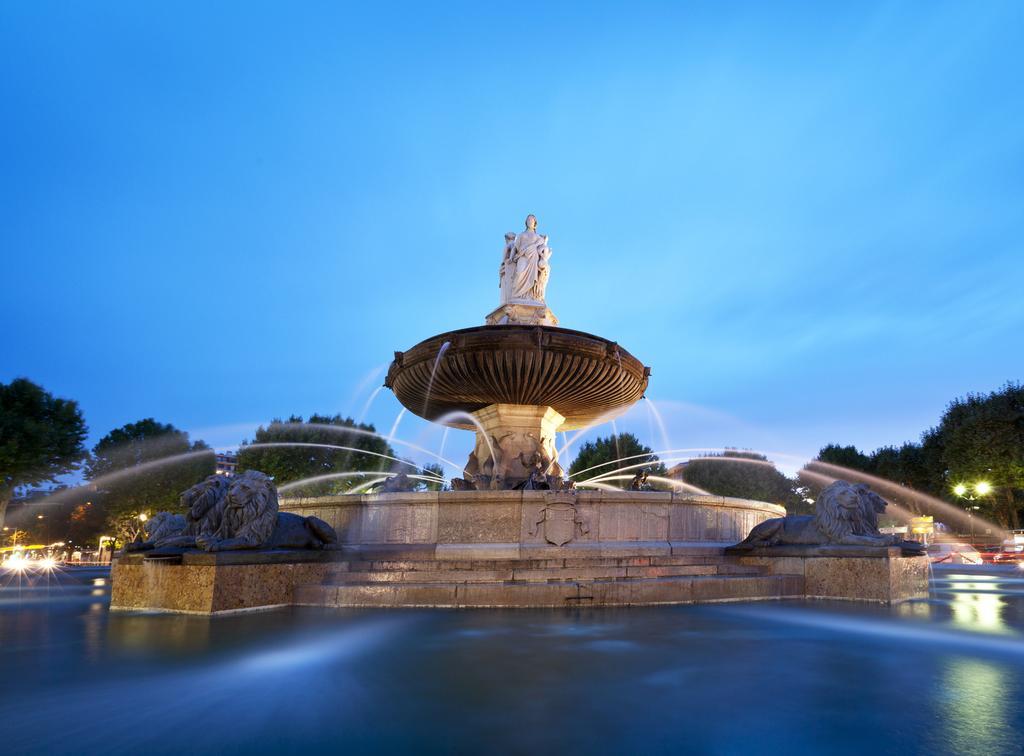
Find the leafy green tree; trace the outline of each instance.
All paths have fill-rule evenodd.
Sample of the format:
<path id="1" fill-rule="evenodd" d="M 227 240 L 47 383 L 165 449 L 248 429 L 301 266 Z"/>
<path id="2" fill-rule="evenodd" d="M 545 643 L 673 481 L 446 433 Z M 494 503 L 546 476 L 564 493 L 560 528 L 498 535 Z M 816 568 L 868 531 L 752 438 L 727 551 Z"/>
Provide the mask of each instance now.
<path id="1" fill-rule="evenodd" d="M 64 540 L 77 546 L 97 545 L 98 537 L 104 528 L 105 523 L 103 509 L 98 502 L 94 502 L 91 492 L 88 499 L 78 500 L 72 505 L 63 522 Z"/>
<path id="2" fill-rule="evenodd" d="M 995 520 L 1005 527 L 1019 528 L 1024 500 L 1024 386 L 1018 383 L 1008 383 L 999 390 L 985 394 L 971 394 L 950 402 L 937 426 L 924 432 L 919 443 L 906 443 L 899 447 L 881 447 L 867 456 L 852 446 L 828 445 L 821 450 L 816 461 L 838 465 L 893 482 L 892 486 L 874 485 L 890 500 L 917 514 L 937 514 L 919 497 L 904 488 L 943 499 L 955 505 L 979 507 L 981 516 Z M 811 462 L 799 475 L 799 482 L 814 499 L 827 482 L 816 475 L 815 462 Z M 953 487 L 959 483 L 972 484 L 983 480 L 993 487 L 990 494 L 975 495 L 968 501 L 954 494 Z M 821 467 L 816 471 L 835 477 L 838 471 Z"/>
<path id="3" fill-rule="evenodd" d="M 637 437 L 630 433 L 620 433 L 606 438 L 600 437 L 591 442 L 587 442 L 581 447 L 568 472 L 578 484 L 590 478 L 614 472 L 620 468 L 630 468 L 618 474 L 631 476 L 641 468 L 636 465 L 644 465 L 651 475 L 664 477 L 668 472 L 651 448 L 641 443 Z M 608 485 L 623 488 L 628 486 L 630 480 L 607 481 Z"/>
<path id="4" fill-rule="evenodd" d="M 423 466 L 421 470 L 421 474 L 426 475 L 437 475 L 444 478 L 444 469 L 441 464 L 429 463 Z M 429 491 L 439 491 L 445 488 L 444 484 L 439 481 L 433 482 L 423 481 L 425 489 Z"/>
<path id="5" fill-rule="evenodd" d="M 39 385 L 19 377 L 8 384 L 0 384 L 0 525 L 3 524 L 8 504 L 16 488 L 56 481 L 59 476 L 77 469 L 86 452 L 84 445 L 87 428 L 76 401 L 54 398 Z"/>
<path id="6" fill-rule="evenodd" d="M 928 492 L 924 452 L 921 444 L 907 443 L 899 447 L 889 446 L 880 448 L 869 454 L 862 453 L 855 446 L 840 446 L 832 444 L 822 448 L 816 458 L 797 474 L 798 487 L 806 498 L 817 499 L 823 489 L 835 478 L 848 479 L 855 482 L 868 482 L 880 493 L 896 504 L 917 514 L 929 513 L 927 505 L 914 492 Z M 890 486 L 872 480 L 868 476 L 891 482 Z M 837 465 L 851 472 L 847 473 L 825 465 Z"/>
<path id="7" fill-rule="evenodd" d="M 102 507 L 108 526 L 114 526 L 126 517 L 136 517 L 142 513 L 152 514 L 158 511 L 180 511 L 178 499 L 183 491 L 215 472 L 215 454 L 202 440 L 190 442 L 188 434 L 169 424 L 158 423 L 150 417 L 111 431 L 94 447 L 92 455 L 86 466 L 86 477 L 96 490 L 92 501 Z"/>
<path id="8" fill-rule="evenodd" d="M 385 457 L 396 457 L 395 453 L 386 440 L 377 435 L 373 425 L 359 424 L 340 415 L 326 416 L 313 414 L 306 422 L 299 416 L 292 416 L 286 422 L 276 418 L 267 426 L 258 427 L 253 442 L 245 442 L 239 450 L 238 470 L 258 470 L 270 475 L 278 486 L 301 480 L 350 472 L 416 472 L 415 466 L 398 463 Z M 346 491 L 361 482 L 368 480 L 368 476 L 333 477 L 303 485 L 300 491 L 306 496 L 325 495 Z M 357 451 L 333 448 L 337 446 L 353 448 Z"/>
<path id="9" fill-rule="evenodd" d="M 796 490 L 796 483 L 782 473 L 764 455 L 740 450 L 728 450 L 722 454 L 711 454 L 690 461 L 683 467 L 683 479 L 688 483 L 717 495 L 764 501 L 782 505 L 792 512 L 802 511 L 807 508 L 804 499 Z"/>
<path id="10" fill-rule="evenodd" d="M 873 472 L 871 458 L 852 445 L 842 446 L 835 444 L 828 444 L 820 450 L 816 458 L 797 473 L 797 486 L 805 499 L 816 500 L 820 495 L 821 491 L 831 483 L 831 478 L 844 477 L 840 471 L 821 466 L 816 466 L 814 462 L 820 462 L 870 474 Z"/>
<path id="11" fill-rule="evenodd" d="M 871 459 L 860 451 L 854 446 L 840 446 L 831 444 L 822 448 L 816 458 L 820 461 L 857 470 L 868 471 L 871 467 Z"/>
<path id="12" fill-rule="evenodd" d="M 988 482 L 993 488 L 991 494 L 977 497 L 971 504 L 982 507 L 982 515 L 993 517 L 1004 527 L 1020 528 L 1020 509 L 1024 503 L 1024 385 L 1008 382 L 1003 388 L 988 394 L 972 394 L 952 402 L 947 408 L 936 431 L 940 438 L 941 458 L 946 470 L 946 489 L 958 483 Z"/>

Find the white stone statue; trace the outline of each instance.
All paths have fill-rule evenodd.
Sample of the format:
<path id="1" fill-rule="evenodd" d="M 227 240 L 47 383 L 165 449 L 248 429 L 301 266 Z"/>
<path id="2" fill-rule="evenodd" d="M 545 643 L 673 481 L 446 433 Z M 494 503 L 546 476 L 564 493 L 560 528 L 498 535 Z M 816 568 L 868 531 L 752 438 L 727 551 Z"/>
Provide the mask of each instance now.
<path id="1" fill-rule="evenodd" d="M 536 233 L 537 219 L 533 214 L 527 216 L 524 231 L 512 239 L 510 234 L 506 234 L 506 247 L 500 274 L 501 304 L 527 304 L 543 306 L 546 287 L 550 273 L 549 260 L 551 253 L 548 243 L 548 236 Z"/>
<path id="2" fill-rule="evenodd" d="M 513 232 L 509 232 L 505 234 L 505 244 L 502 262 L 499 269 L 500 304 L 507 304 L 512 297 L 511 292 L 512 282 L 515 276 L 515 269 L 516 265 L 513 256 L 513 249 L 516 236 Z"/>

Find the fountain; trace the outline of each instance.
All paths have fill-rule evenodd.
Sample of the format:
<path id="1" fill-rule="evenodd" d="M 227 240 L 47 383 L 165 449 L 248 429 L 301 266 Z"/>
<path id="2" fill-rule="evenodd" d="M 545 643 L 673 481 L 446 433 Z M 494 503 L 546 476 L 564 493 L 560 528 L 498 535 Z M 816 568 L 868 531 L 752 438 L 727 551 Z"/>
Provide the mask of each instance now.
<path id="1" fill-rule="evenodd" d="M 296 497 L 292 485 L 281 490 L 280 511 L 300 516 L 330 543 L 314 551 L 262 550 L 170 555 L 158 548 L 123 557 L 115 567 L 112 607 L 216 613 L 286 603 L 327 606 L 434 606 L 438 607 L 644 605 L 812 596 L 894 602 L 927 594 L 927 559 L 877 531 L 878 499 L 865 486 L 839 485 L 814 517 L 788 518 L 783 508 L 770 503 L 703 494 L 681 486 L 672 491 L 653 491 L 642 462 L 598 475 L 587 491 L 565 476 L 556 443 L 557 432 L 578 431 L 613 420 L 644 397 L 652 371 L 613 340 L 561 327 L 544 300 L 552 252 L 531 214 L 521 234 L 507 234 L 499 275 L 500 303 L 482 325 L 441 333 L 395 354 L 384 383 L 403 406 L 387 438 L 392 438 L 406 411 L 447 427 L 476 433 L 473 450 L 448 491 L 412 491 L 414 475 L 391 473 L 336 496 Z M 605 484 L 618 478 L 632 479 L 628 491 Z M 390 478 L 379 493 L 359 491 Z M 648 406 L 667 440 L 656 408 Z"/>
<path id="2" fill-rule="evenodd" d="M 465 466 L 465 487 L 480 490 L 509 490 L 525 483 L 530 466 L 526 460 L 539 456 L 553 486 L 563 479 L 555 439 L 556 432 L 584 428 L 600 418 L 609 419 L 625 411 L 643 396 L 651 370 L 615 343 L 589 334 L 550 326 L 526 325 L 510 320 L 506 324 L 463 329 L 432 337 L 404 352 L 396 352 L 385 383 L 408 410 L 434 422 L 457 411 L 475 417 L 478 423 L 451 418 L 444 423 L 449 427 L 475 431 L 476 443 Z M 447 346 L 443 361 L 432 357 Z"/>

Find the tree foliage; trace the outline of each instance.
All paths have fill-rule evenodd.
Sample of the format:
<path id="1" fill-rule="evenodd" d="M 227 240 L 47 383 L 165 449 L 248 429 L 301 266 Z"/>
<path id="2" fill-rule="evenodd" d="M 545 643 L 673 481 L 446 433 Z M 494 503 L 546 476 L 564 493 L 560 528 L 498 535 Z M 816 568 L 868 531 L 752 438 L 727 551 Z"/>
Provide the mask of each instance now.
<path id="1" fill-rule="evenodd" d="M 417 473 L 416 467 L 383 458 L 397 456 L 386 440 L 377 435 L 373 425 L 358 424 L 351 418 L 345 418 L 340 415 L 326 416 L 313 414 L 306 422 L 299 416 L 292 416 L 286 422 L 276 418 L 267 426 L 258 427 L 253 441 L 244 443 L 239 451 L 238 470 L 259 470 L 271 476 L 277 485 L 323 476 L 337 476 L 302 486 L 300 490 L 303 495 L 312 496 L 343 492 L 367 480 L 369 476 L 340 477 L 342 473 L 403 471 L 407 473 Z M 350 447 L 358 451 L 332 448 L 332 446 Z M 259 446 L 262 444 L 282 444 L 278 446 Z"/>
<path id="2" fill-rule="evenodd" d="M 1024 386 L 1018 383 L 1008 383 L 1000 389 L 986 394 L 972 394 L 953 400 L 947 407 L 937 426 L 923 433 L 920 442 L 880 448 L 867 455 L 850 446 L 842 447 L 831 444 L 822 449 L 816 460 L 882 478 L 896 484 L 881 491 L 887 498 L 917 514 L 934 514 L 922 499 L 903 489 L 913 489 L 961 506 L 979 507 L 981 516 L 995 520 L 1005 527 L 1020 527 L 1020 509 L 1024 504 Z M 994 487 L 988 495 L 969 494 L 969 501 L 957 496 L 952 489 L 960 482 L 970 487 L 981 480 Z M 813 461 L 799 477 L 813 495 L 828 482 L 816 475 Z M 840 472 L 821 467 L 820 472 L 835 476 Z"/>
<path id="3" fill-rule="evenodd" d="M 190 442 L 188 434 L 170 425 L 147 418 L 111 431 L 95 447 L 86 467 L 86 476 L 95 488 L 93 502 L 102 507 L 108 526 L 114 526 L 127 516 L 132 517 L 144 512 L 152 514 L 158 511 L 180 511 L 178 499 L 182 492 L 215 472 L 215 455 L 203 441 Z"/>
<path id="4" fill-rule="evenodd" d="M 600 437 L 591 442 L 586 442 L 580 449 L 569 469 L 569 476 L 581 475 L 573 478 L 578 484 L 590 478 L 610 473 L 620 468 L 631 468 L 618 474 L 631 476 L 644 466 L 652 476 L 665 476 L 667 472 L 665 467 L 651 448 L 641 443 L 637 437 L 630 433 L 611 434 L 608 438 Z M 608 485 L 623 488 L 628 486 L 630 480 L 607 481 Z"/>
<path id="5" fill-rule="evenodd" d="M 689 461 L 683 469 L 683 479 L 690 484 L 717 495 L 764 501 L 781 505 L 793 512 L 805 509 L 804 498 L 797 493 L 795 481 L 782 474 L 764 455 L 740 450 L 728 450 L 721 454 L 711 454 Z"/>
<path id="6" fill-rule="evenodd" d="M 817 459 L 823 462 L 853 469 L 867 471 L 871 466 L 871 459 L 852 445 L 848 446 L 842 446 L 830 444 L 820 450 Z"/>
<path id="7" fill-rule="evenodd" d="M 78 469 L 79 464 L 86 455 L 84 444 L 87 428 L 76 401 L 56 398 L 37 384 L 19 377 L 8 384 L 0 384 L 0 525 L 2 525 L 7 505 L 15 489 L 21 486 L 31 486 L 55 481 L 59 476 Z"/>
<path id="8" fill-rule="evenodd" d="M 960 482 L 969 485 L 983 480 L 993 487 L 991 494 L 980 496 L 972 501 L 972 506 L 981 506 L 983 515 L 994 517 L 1003 527 L 1020 528 L 1020 509 L 1024 502 L 1024 385 L 1009 383 L 997 391 L 986 394 L 970 394 L 949 404 L 937 428 L 937 445 L 946 473 L 947 489 Z"/>
<path id="9" fill-rule="evenodd" d="M 426 475 L 435 475 L 444 478 L 444 469 L 442 465 L 435 463 L 424 464 L 421 470 L 421 474 Z M 444 484 L 440 481 L 435 482 L 431 481 L 423 481 L 425 490 L 432 491 L 439 491 L 445 488 Z"/>
<path id="10" fill-rule="evenodd" d="M 104 528 L 105 522 L 104 512 L 98 501 L 89 500 L 79 501 L 73 505 L 63 521 L 64 529 L 64 540 L 77 546 L 97 545 L 98 536 Z"/>

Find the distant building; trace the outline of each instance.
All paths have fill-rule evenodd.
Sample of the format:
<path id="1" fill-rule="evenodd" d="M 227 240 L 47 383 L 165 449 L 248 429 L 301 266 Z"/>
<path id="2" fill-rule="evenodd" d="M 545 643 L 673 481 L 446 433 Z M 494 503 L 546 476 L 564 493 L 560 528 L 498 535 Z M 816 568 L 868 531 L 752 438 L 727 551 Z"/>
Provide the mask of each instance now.
<path id="1" fill-rule="evenodd" d="M 686 469 L 690 461 L 686 461 L 669 468 L 666 474 L 666 477 L 683 482 L 685 482 L 684 475 Z"/>
<path id="2" fill-rule="evenodd" d="M 238 460 L 237 454 L 229 453 L 216 453 L 216 474 L 220 475 L 231 476 L 235 474 L 237 468 Z"/>

